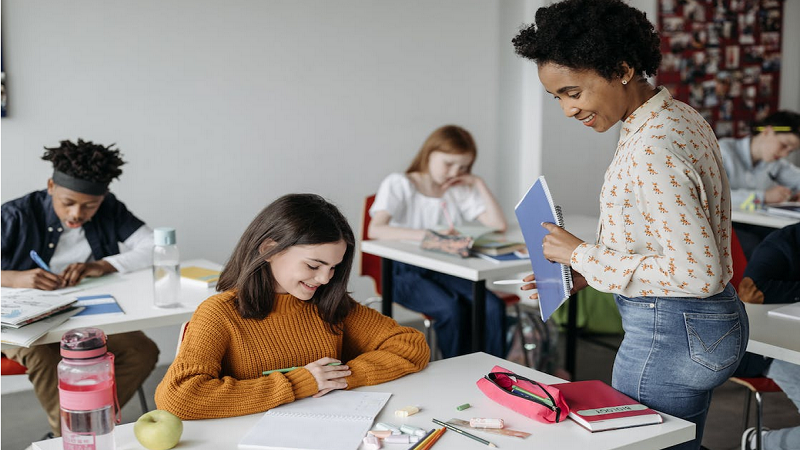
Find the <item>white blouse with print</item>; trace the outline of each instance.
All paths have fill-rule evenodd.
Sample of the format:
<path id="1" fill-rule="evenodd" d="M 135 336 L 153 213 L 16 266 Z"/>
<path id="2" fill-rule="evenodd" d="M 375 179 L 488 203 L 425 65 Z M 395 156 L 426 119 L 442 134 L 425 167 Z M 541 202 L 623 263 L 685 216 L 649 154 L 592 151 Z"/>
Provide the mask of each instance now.
<path id="1" fill-rule="evenodd" d="M 626 296 L 707 297 L 722 291 L 732 275 L 732 259 L 730 253 L 730 190 L 716 137 L 708 124 L 698 112 L 672 97 L 666 88 L 661 87 L 659 92 L 630 115 L 623 124 L 614 158 L 607 170 L 600 196 L 601 218 L 596 244 L 583 243 L 572 253 L 571 264 L 596 289 Z"/>

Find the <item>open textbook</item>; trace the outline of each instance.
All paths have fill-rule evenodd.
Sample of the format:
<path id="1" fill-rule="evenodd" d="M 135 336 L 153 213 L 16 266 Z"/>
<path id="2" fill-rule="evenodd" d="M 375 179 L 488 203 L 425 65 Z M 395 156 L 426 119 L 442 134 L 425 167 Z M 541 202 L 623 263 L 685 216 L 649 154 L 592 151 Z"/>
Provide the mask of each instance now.
<path id="1" fill-rule="evenodd" d="M 391 393 L 336 390 L 318 398 L 309 397 L 274 408 L 266 412 L 241 440 L 238 445 L 238 449 L 286 449 L 309 450 L 353 450 L 358 448 L 363 438 L 372 425 L 373 421 L 390 397 Z"/>
<path id="2" fill-rule="evenodd" d="M 2 293 L 2 326 L 17 328 L 44 318 L 69 307 L 77 301 L 75 296 L 58 294 L 52 291 L 42 291 L 30 289 L 15 289 L 3 288 Z"/>

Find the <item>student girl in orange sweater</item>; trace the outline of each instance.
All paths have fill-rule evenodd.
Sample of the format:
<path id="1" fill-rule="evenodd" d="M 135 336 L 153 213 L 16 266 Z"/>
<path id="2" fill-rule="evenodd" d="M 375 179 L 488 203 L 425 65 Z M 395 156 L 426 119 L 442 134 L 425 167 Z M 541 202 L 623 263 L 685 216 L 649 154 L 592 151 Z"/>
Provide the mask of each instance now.
<path id="1" fill-rule="evenodd" d="M 219 418 L 257 413 L 309 396 L 319 397 L 335 389 L 347 389 L 386 382 L 423 369 L 429 360 L 429 350 L 422 332 L 398 325 L 396 321 L 358 303 L 346 293 L 354 252 L 354 236 L 350 226 L 337 208 L 319 196 L 311 194 L 291 194 L 280 198 L 265 208 L 251 223 L 239 241 L 217 284 L 219 293 L 204 301 L 190 320 L 177 356 L 156 390 L 155 400 L 158 408 L 167 410 L 184 419 Z M 267 370 L 293 368 L 293 370 L 263 374 Z"/>

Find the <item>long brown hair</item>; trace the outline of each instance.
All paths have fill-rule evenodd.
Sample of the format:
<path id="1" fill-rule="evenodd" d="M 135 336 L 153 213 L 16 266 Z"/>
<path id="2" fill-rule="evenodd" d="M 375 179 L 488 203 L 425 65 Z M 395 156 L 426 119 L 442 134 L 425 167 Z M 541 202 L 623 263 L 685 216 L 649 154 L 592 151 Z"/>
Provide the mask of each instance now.
<path id="1" fill-rule="evenodd" d="M 346 219 L 337 208 L 322 197 L 314 194 L 289 194 L 277 199 L 258 214 L 244 232 L 221 274 L 216 287 L 217 291 L 236 290 L 236 303 L 240 315 L 245 318 L 264 319 L 272 310 L 275 302 L 276 282 L 267 259 L 296 245 L 316 245 L 344 241 L 347 247 L 342 261 L 336 267 L 333 277 L 328 284 L 321 285 L 310 301 L 315 305 L 321 318 L 335 331 L 354 306 L 354 301 L 348 296 L 347 285 L 354 256 L 355 236 Z M 260 249 L 265 240 L 276 244 L 264 247 L 264 253 Z"/>
<path id="2" fill-rule="evenodd" d="M 472 165 L 477 157 L 477 148 L 471 134 L 465 129 L 456 125 L 446 125 L 437 129 L 428 137 L 410 165 L 406 171 L 406 173 L 418 172 L 427 173 L 430 154 L 436 151 L 453 154 L 469 154 L 473 157 L 471 162 L 466 172 L 471 173 Z"/>

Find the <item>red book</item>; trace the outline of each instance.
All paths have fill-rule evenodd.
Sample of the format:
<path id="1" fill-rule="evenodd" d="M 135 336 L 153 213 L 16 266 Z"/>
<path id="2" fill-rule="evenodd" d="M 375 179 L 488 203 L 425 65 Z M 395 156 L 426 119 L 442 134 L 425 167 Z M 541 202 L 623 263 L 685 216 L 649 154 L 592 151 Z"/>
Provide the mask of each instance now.
<path id="1" fill-rule="evenodd" d="M 598 379 L 550 385 L 561 391 L 570 410 L 569 417 L 582 426 L 592 432 L 662 423 L 663 419 L 659 413 L 641 404 Z"/>

